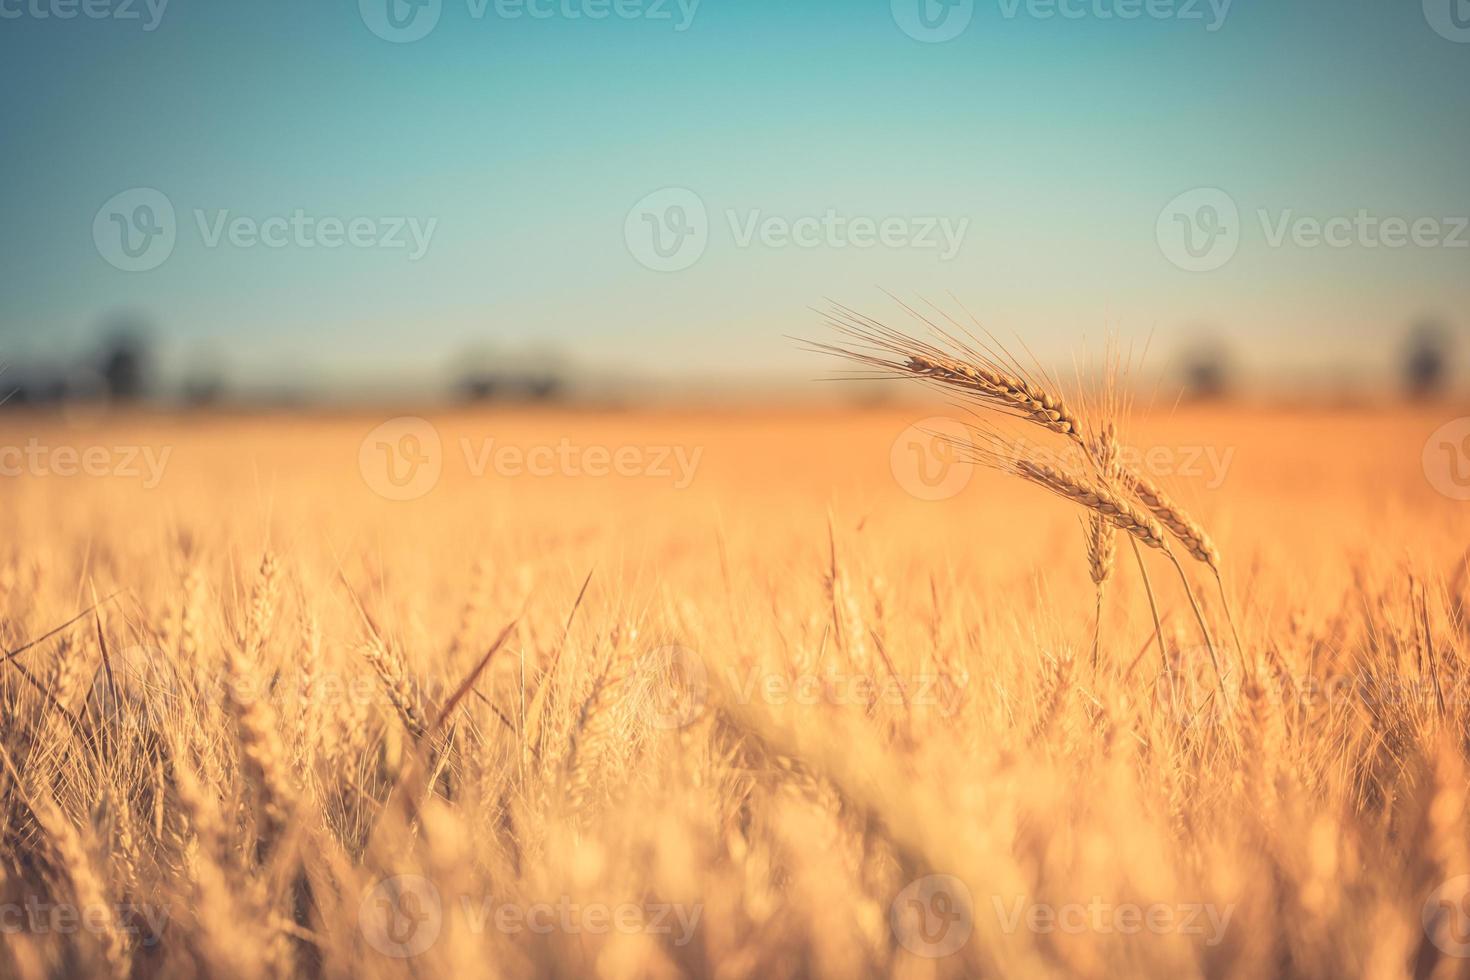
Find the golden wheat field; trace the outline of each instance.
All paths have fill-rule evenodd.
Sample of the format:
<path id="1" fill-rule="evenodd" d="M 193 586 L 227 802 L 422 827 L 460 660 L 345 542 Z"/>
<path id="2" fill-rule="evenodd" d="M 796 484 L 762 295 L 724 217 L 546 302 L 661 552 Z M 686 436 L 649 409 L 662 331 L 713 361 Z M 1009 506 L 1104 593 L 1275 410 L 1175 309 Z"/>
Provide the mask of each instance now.
<path id="1" fill-rule="evenodd" d="M 1326 412 L 1225 407 L 1138 411 L 1118 433 L 1119 444 L 1213 536 L 1239 643 L 1210 569 L 1185 562 L 1200 618 L 1166 555 L 1141 548 L 1163 631 L 1159 637 L 1131 543 L 1119 540 L 1100 604 L 1088 564 L 1086 512 L 1059 496 L 954 456 L 930 437 L 944 408 L 422 412 L 422 421 L 383 415 L 7 416 L 0 536 L 0 976 L 306 977 L 1439 977 L 1470 973 L 1466 752 L 1470 509 L 1425 476 L 1425 439 L 1459 413 L 1447 407 Z"/>

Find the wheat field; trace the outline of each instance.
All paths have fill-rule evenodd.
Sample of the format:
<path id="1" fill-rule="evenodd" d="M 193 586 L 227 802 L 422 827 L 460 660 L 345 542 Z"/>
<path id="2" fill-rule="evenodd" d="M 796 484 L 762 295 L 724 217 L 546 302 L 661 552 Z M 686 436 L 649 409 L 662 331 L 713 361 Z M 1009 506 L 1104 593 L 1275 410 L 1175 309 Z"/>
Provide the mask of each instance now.
<path id="1" fill-rule="evenodd" d="M 1141 549 L 1162 627 L 1157 631 L 1133 549 L 1119 542 L 1099 601 L 1084 512 L 1065 499 L 922 442 L 951 410 L 942 405 L 852 409 L 423 411 L 424 422 L 363 415 L 6 415 L 0 578 L 0 976 L 1072 977 L 1453 976 L 1470 973 L 1466 752 L 1470 510 L 1427 480 L 1420 454 L 1449 408 L 1336 411 L 1209 407 L 1135 411 L 1117 443 L 1209 531 L 1221 555 L 1223 592 L 1199 562 L 1184 565 L 1221 663 L 1222 684 L 1177 572 L 1161 555 Z"/>

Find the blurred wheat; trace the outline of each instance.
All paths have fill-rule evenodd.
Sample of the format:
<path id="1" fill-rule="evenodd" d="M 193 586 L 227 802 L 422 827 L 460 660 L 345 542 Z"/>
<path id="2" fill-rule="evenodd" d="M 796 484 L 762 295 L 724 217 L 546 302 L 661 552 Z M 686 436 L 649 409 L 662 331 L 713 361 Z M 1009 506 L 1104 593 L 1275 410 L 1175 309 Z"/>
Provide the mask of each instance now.
<path id="1" fill-rule="evenodd" d="M 983 397 L 1066 442 L 1079 430 L 1088 454 L 1075 469 L 1010 455 L 1010 471 L 1067 499 L 996 484 L 980 500 L 920 513 L 907 500 L 825 518 L 833 466 L 845 459 L 864 487 L 888 486 L 885 420 L 834 441 L 814 422 L 719 442 L 731 461 L 694 495 L 649 497 L 646 487 L 445 485 L 426 508 L 371 499 L 354 470 L 328 466 L 355 429 L 289 435 L 270 425 L 186 445 L 198 463 L 167 497 L 126 496 L 113 485 L 14 486 L 0 548 L 0 976 L 1068 977 L 1456 976 L 1470 848 L 1466 808 L 1466 563 L 1436 525 L 1449 511 L 1384 515 L 1374 482 L 1340 480 L 1344 526 L 1365 529 L 1330 555 L 1276 529 L 1232 533 L 1229 554 L 1265 555 L 1238 574 L 1255 595 L 1236 667 L 1217 678 L 1170 592 L 1149 615 L 1140 579 L 1114 563 L 1113 532 L 1153 557 L 1178 546 L 1212 569 L 1223 563 L 1192 517 L 1117 474 L 1102 421 L 1011 369 L 982 377 Z M 1038 928 L 1023 912 L 1032 907 L 1209 909 L 1186 927 L 1120 929 L 1091 913 Z M 635 909 L 620 927 L 531 930 L 476 911 L 558 905 Z M 237 471 L 244 445 L 274 461 L 281 476 L 267 516 Z M 943 929 L 910 931 L 904 895 L 934 879 L 960 883 L 933 905 Z M 795 488 L 746 514 L 708 515 L 752 494 L 751 470 Z M 37 929 L 28 916 L 62 902 L 93 913 L 88 928 Z M 1265 524 L 1285 498 L 1246 483 L 1230 501 Z M 1409 570 L 1361 513 L 1425 542 Z M 1356 430 L 1344 428 L 1334 452 L 1378 467 Z M 924 951 L 955 927 L 964 941 L 932 959 Z M 1308 560 L 1328 570 L 1309 583 L 1284 569 Z M 652 652 L 689 650 L 677 677 Z M 695 916 L 687 932 L 661 908 Z"/>

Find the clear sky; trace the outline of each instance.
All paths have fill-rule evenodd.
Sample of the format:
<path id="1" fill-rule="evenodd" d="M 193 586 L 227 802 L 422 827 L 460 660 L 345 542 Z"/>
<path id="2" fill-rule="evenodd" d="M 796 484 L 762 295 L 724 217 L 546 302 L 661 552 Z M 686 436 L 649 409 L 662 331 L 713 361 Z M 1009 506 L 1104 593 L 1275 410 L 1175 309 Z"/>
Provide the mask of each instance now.
<path id="1" fill-rule="evenodd" d="M 1073 350 L 1085 336 L 1154 334 L 1156 346 L 1202 323 L 1226 332 L 1247 364 L 1385 364 L 1409 319 L 1429 312 L 1465 326 L 1470 306 L 1470 20 L 1468 0 L 780 0 L 253 0 L 0 0 L 0 104 L 5 232 L 0 238 L 0 357 L 60 356 L 90 341 L 97 319 L 115 308 L 144 311 L 173 356 L 212 350 L 247 375 L 281 363 L 346 377 L 440 367 L 469 345 L 554 346 L 580 364 L 657 372 L 821 373 L 784 335 L 813 333 L 824 297 L 882 312 L 881 286 L 906 295 L 955 296 L 998 332 L 1021 334 L 1038 352 Z"/>

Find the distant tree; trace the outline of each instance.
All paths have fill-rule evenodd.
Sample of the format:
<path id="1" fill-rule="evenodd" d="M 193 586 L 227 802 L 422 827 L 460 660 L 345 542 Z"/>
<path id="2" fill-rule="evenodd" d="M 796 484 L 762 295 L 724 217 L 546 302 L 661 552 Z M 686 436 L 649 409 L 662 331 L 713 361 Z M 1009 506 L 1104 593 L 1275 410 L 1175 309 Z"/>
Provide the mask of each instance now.
<path id="1" fill-rule="evenodd" d="M 1403 379 L 1406 392 L 1413 399 L 1427 399 L 1441 392 L 1448 382 L 1451 347 L 1449 332 L 1440 322 L 1424 318 L 1410 329 L 1403 366 Z"/>
<path id="2" fill-rule="evenodd" d="M 124 403 L 139 400 L 147 395 L 151 368 L 151 356 L 146 325 L 139 319 L 130 315 L 119 315 L 111 318 L 103 324 L 103 342 L 96 369 L 103 381 L 107 397 L 111 402 Z"/>
<path id="3" fill-rule="evenodd" d="M 550 374 L 532 377 L 527 382 L 527 395 L 530 400 L 537 401 L 557 401 L 560 397 L 564 386 L 561 378 Z"/>
<path id="4" fill-rule="evenodd" d="M 1205 336 L 1196 340 L 1185 349 L 1182 362 L 1182 379 L 1187 396 L 1197 399 L 1214 399 L 1226 397 L 1234 383 L 1232 366 L 1228 350 L 1224 342 L 1213 336 Z"/>
<path id="5" fill-rule="evenodd" d="M 184 381 L 181 392 L 184 403 L 191 407 L 202 407 L 219 403 L 224 393 L 224 381 L 218 374 L 197 373 L 189 377 Z"/>
<path id="6" fill-rule="evenodd" d="M 508 402 L 551 402 L 563 398 L 568 383 L 561 369 L 559 357 L 553 352 L 543 351 L 515 354 L 509 354 L 482 347 L 464 352 L 455 358 L 456 379 L 453 386 L 460 399 L 473 402 L 503 401 Z"/>

